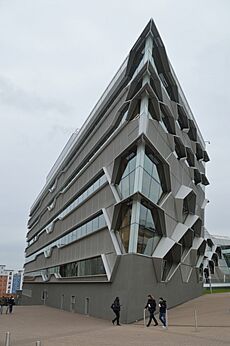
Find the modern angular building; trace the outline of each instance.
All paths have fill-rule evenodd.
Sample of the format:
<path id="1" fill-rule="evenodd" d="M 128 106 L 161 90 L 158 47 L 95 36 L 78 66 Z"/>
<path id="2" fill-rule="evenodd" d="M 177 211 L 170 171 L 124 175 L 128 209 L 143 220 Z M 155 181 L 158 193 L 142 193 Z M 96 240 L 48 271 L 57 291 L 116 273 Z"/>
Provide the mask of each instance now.
<path id="1" fill-rule="evenodd" d="M 207 244 L 204 257 L 203 264 L 203 269 L 205 281 L 208 284 L 210 279 L 212 283 L 222 284 L 223 283 L 230 283 L 230 237 L 217 235 L 211 235 L 206 229 L 204 235 Z"/>
<path id="2" fill-rule="evenodd" d="M 6 295 L 4 294 L 8 294 L 12 293 L 13 274 L 13 270 L 9 269 L 6 269 L 6 265 L 0 265 L 0 297 Z"/>
<path id="3" fill-rule="evenodd" d="M 73 134 L 47 178 L 46 183 L 31 209 L 28 225 L 25 271 L 23 293 L 25 302 L 33 304 L 45 303 L 54 307 L 110 319 L 112 314 L 110 306 L 115 297 L 119 295 L 122 305 L 121 320 L 128 323 L 142 317 L 147 294 L 165 297 L 170 307 L 200 295 L 202 291 L 202 263 L 206 245 L 204 238 L 205 185 L 209 183 L 205 174 L 205 163 L 209 160 L 204 141 L 168 58 L 165 47 L 154 23 L 151 19 L 130 51 L 127 57 L 78 133 Z"/>
<path id="4" fill-rule="evenodd" d="M 20 270 L 19 271 L 14 273 L 13 276 L 12 288 L 12 292 L 10 293 L 16 294 L 18 290 L 19 291 L 23 290 L 22 289 L 23 277 L 23 272 L 24 271 Z"/>

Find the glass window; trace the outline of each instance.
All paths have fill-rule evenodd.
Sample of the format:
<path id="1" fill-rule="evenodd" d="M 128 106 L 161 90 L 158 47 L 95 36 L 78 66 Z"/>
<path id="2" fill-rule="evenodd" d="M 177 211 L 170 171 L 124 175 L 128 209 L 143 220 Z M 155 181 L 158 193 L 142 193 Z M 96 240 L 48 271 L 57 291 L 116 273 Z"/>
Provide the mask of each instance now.
<path id="1" fill-rule="evenodd" d="M 30 256 L 26 257 L 25 262 L 27 263 L 35 259 L 37 255 L 45 251 L 47 255 L 47 249 L 51 249 L 55 246 L 61 247 L 66 245 L 91 233 L 98 230 L 98 229 L 106 227 L 106 222 L 104 218 L 103 214 L 102 214 L 98 216 L 79 227 L 74 230 L 66 235 L 58 239 L 52 243 L 45 247 L 39 250 L 34 254 Z"/>
<path id="2" fill-rule="evenodd" d="M 123 206 L 122 207 L 120 213 L 120 219 L 119 217 L 120 223 L 118 227 L 119 237 L 119 239 L 124 248 L 125 252 L 128 252 L 129 243 L 130 229 L 131 217 L 132 205 L 127 206 L 127 205 Z"/>
<path id="3" fill-rule="evenodd" d="M 87 191 L 88 191 L 88 196 L 89 196 L 94 192 L 93 187 L 94 186 L 90 186 Z"/>
<path id="4" fill-rule="evenodd" d="M 143 194 L 147 196 L 148 198 L 150 195 L 150 191 L 151 181 L 151 177 L 145 170 L 143 173 L 143 186 L 142 190 Z"/>
<path id="5" fill-rule="evenodd" d="M 98 228 L 99 230 L 99 218 L 97 217 L 93 219 L 93 231 L 97 230 Z"/>
<path id="6" fill-rule="evenodd" d="M 102 214 L 98 217 L 99 221 L 99 228 L 102 228 L 106 226 L 106 221 L 105 223 L 104 215 Z"/>
<path id="7" fill-rule="evenodd" d="M 82 237 L 86 235 L 87 233 L 87 225 L 85 224 L 81 226 L 81 235 Z"/>
<path id="8" fill-rule="evenodd" d="M 85 276 L 101 275 L 105 275 L 105 271 L 103 263 L 101 257 L 95 257 L 97 258 L 93 258 L 80 261 L 76 262 L 68 263 L 60 266 L 59 269 L 60 275 L 63 277 Z"/>
<path id="9" fill-rule="evenodd" d="M 37 236 L 44 232 L 45 231 L 48 233 L 52 231 L 52 226 L 49 230 L 50 225 L 52 225 L 56 220 L 60 219 L 60 220 L 70 213 L 74 208 L 75 208 L 81 203 L 91 194 L 103 184 L 107 181 L 105 176 L 104 174 L 99 178 L 85 191 L 79 196 L 69 205 L 62 211 L 47 225 L 37 234 Z M 34 237 L 32 241 L 31 239 L 28 243 L 28 247 L 29 246 L 38 239 Z M 50 208 L 51 206 L 47 207 Z M 54 204 L 54 203 L 55 202 L 51 203 Z"/>
<path id="10" fill-rule="evenodd" d="M 93 224 L 92 220 L 90 221 L 86 224 L 87 228 L 87 234 L 88 234 L 92 233 L 93 229 Z"/>
<path id="11" fill-rule="evenodd" d="M 159 200 L 162 195 L 163 191 L 163 184 L 164 176 L 162 164 L 159 162 L 149 150 L 147 147 L 146 149 L 144 161 L 143 183 L 142 190 L 143 194 L 144 194 L 155 203 L 158 203 Z"/>
<path id="12" fill-rule="evenodd" d="M 141 203 L 140 216 L 140 222 L 139 226 L 138 237 L 137 252 L 143 254 L 150 256 L 151 256 L 161 237 L 161 231 L 157 230 L 155 224 L 151 210 L 147 208 L 143 205 Z"/>
<path id="13" fill-rule="evenodd" d="M 136 164 L 136 148 L 134 148 L 124 157 L 122 158 L 120 168 L 117 185 L 118 185 L 118 189 L 122 198 L 126 198 L 128 196 L 133 193 L 134 187 L 134 183 Z"/>
<path id="14" fill-rule="evenodd" d="M 97 180 L 93 185 L 93 191 L 96 191 L 100 186 L 99 180 Z"/>
<path id="15" fill-rule="evenodd" d="M 144 168 L 148 174 L 152 176 L 153 165 L 152 162 L 146 154 L 144 157 Z"/>

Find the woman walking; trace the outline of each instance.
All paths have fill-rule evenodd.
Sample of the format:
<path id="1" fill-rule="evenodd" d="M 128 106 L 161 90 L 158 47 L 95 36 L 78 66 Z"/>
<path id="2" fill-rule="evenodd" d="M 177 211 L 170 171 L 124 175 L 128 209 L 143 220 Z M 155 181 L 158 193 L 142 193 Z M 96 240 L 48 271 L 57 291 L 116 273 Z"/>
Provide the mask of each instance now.
<path id="1" fill-rule="evenodd" d="M 116 297 L 112 305 L 111 304 L 111 308 L 115 314 L 115 318 L 112 320 L 113 326 L 116 321 L 117 323 L 117 325 L 120 326 L 119 320 L 120 318 L 120 306 L 121 306 L 120 304 L 119 297 Z"/>

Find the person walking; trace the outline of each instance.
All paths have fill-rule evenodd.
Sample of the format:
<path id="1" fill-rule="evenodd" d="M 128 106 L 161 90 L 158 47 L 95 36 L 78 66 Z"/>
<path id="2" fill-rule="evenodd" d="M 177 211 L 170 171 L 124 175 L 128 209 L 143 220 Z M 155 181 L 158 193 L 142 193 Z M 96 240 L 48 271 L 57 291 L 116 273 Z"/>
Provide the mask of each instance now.
<path id="1" fill-rule="evenodd" d="M 4 297 L 4 306 L 6 306 L 6 313 L 7 315 L 9 311 L 8 298 L 6 297 Z"/>
<path id="2" fill-rule="evenodd" d="M 163 325 L 163 326 L 161 327 L 166 328 L 166 315 L 167 305 L 166 300 L 164 300 L 161 296 L 159 299 L 159 318 L 161 321 Z"/>
<path id="3" fill-rule="evenodd" d="M 15 300 L 13 296 L 12 296 L 8 299 L 9 313 L 11 314 L 13 310 L 13 305 L 15 305 Z"/>
<path id="4" fill-rule="evenodd" d="M 154 326 L 157 326 L 158 324 L 158 323 L 154 315 L 154 313 L 156 309 L 156 302 L 154 298 L 149 294 L 148 296 L 148 300 L 146 305 L 145 308 L 146 309 L 148 309 L 150 315 L 149 316 L 149 320 L 147 326 L 148 328 L 150 325 L 152 320 L 154 320 Z"/>
<path id="5" fill-rule="evenodd" d="M 3 313 L 3 309 L 5 300 L 4 301 L 4 296 L 0 298 L 0 314 L 2 314 Z"/>
<path id="6" fill-rule="evenodd" d="M 117 323 L 117 325 L 120 326 L 119 320 L 120 318 L 120 309 L 121 305 L 120 304 L 119 297 L 116 297 L 112 305 L 111 304 L 111 308 L 115 314 L 115 318 L 112 320 L 113 326 L 116 321 Z"/>

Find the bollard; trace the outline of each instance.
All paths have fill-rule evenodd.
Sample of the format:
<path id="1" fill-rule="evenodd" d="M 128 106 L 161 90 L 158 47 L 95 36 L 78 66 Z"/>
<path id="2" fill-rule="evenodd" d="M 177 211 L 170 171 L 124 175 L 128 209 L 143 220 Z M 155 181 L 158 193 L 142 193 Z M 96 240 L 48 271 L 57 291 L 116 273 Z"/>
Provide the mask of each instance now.
<path id="1" fill-rule="evenodd" d="M 145 308 L 143 313 L 144 321 L 144 327 L 146 327 L 146 310 Z"/>
<path id="2" fill-rule="evenodd" d="M 41 346 L 41 341 L 36 341 L 36 346 Z"/>
<path id="3" fill-rule="evenodd" d="M 194 313 L 195 327 L 195 331 L 198 331 L 197 325 L 198 327 L 197 318 L 197 311 L 195 308 Z"/>
<path id="4" fill-rule="evenodd" d="M 10 346 L 10 332 L 6 332 L 5 345 L 6 346 Z"/>

